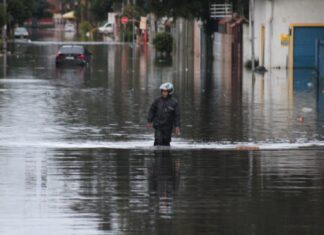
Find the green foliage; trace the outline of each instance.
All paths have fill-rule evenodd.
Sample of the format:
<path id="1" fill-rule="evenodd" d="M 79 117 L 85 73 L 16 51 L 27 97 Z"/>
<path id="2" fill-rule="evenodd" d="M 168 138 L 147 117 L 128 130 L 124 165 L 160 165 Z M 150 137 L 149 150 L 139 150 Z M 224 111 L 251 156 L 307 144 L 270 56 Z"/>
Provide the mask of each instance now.
<path id="1" fill-rule="evenodd" d="M 233 5 L 234 11 L 241 15 L 245 16 L 247 19 L 249 16 L 249 0 L 236 0 L 238 1 L 233 1 Z"/>
<path id="2" fill-rule="evenodd" d="M 4 23 L 4 16 L 5 18 L 4 14 L 4 10 L 3 5 L 0 5 L 0 27 L 3 27 Z"/>
<path id="3" fill-rule="evenodd" d="M 63 4 L 66 4 L 73 5 L 76 1 L 74 0 L 61 0 L 59 1 Z M 80 2 L 81 1 L 79 1 L 79 2 Z M 78 1 L 77 1 L 77 2 L 78 2 Z"/>
<path id="4" fill-rule="evenodd" d="M 34 10 L 35 5 L 33 0 L 26 1 L 22 0 L 9 0 L 7 3 L 7 11 L 8 17 L 7 22 L 11 25 L 17 24 L 21 24 L 25 21 L 31 17 Z"/>
<path id="5" fill-rule="evenodd" d="M 112 6 L 113 2 L 108 0 L 93 0 L 91 3 L 91 9 L 90 9 L 93 16 L 96 21 L 102 21 L 107 19 L 107 13 L 112 11 Z"/>
<path id="6" fill-rule="evenodd" d="M 28 19 L 32 17 L 33 13 L 35 13 L 37 9 L 37 8 L 36 0 L 27 0 L 29 1 L 23 0 L 7 0 L 7 4 L 6 8 L 7 12 L 6 16 L 4 16 L 4 9 L 5 9 L 1 1 L 0 6 L 0 26 L 2 27 L 4 23 L 4 17 L 5 19 L 9 29 L 13 27 L 16 24 L 22 24 Z M 39 4 L 40 0 L 39 0 L 37 1 Z"/>
<path id="7" fill-rule="evenodd" d="M 89 32 L 92 31 L 93 28 L 90 22 L 86 21 L 82 21 L 84 22 L 81 22 L 80 26 L 80 30 L 83 35 L 84 35 Z"/>
<path id="8" fill-rule="evenodd" d="M 143 0 L 138 0 L 138 5 L 144 6 L 145 12 L 151 12 L 155 13 L 158 17 L 165 16 L 177 17 L 192 18 L 198 18 L 204 20 L 209 20 L 209 9 L 211 3 L 224 3 L 224 0 L 164 0 L 148 0 L 144 5 Z M 248 10 L 248 6 L 249 0 L 233 0 L 234 11 L 244 14 Z"/>
<path id="9" fill-rule="evenodd" d="M 209 0 L 164 0 L 158 1 L 150 0 L 148 6 L 147 10 L 150 11 L 154 12 L 158 17 L 165 16 L 175 17 L 196 18 L 208 18 L 209 14 L 209 10 L 210 2 Z"/>
<path id="10" fill-rule="evenodd" d="M 124 8 L 123 15 L 129 17 L 127 18 L 132 19 L 134 18 L 138 20 L 139 20 L 140 16 L 143 16 L 144 14 L 144 13 L 141 7 L 130 5 L 126 5 Z"/>
<path id="11" fill-rule="evenodd" d="M 154 37 L 153 43 L 155 47 L 158 52 L 166 53 L 168 54 L 172 52 L 173 46 L 173 38 L 171 34 L 166 32 L 162 32 L 164 33 L 158 33 L 155 38 Z"/>
<path id="12" fill-rule="evenodd" d="M 133 38 L 133 34 L 132 31 L 123 31 L 122 34 L 124 43 L 125 42 L 132 42 Z"/>
<path id="13" fill-rule="evenodd" d="M 124 42 L 131 42 L 133 39 L 133 33 L 134 29 L 132 19 L 136 20 L 135 21 L 134 24 L 137 28 L 139 26 L 139 22 L 140 16 L 143 16 L 144 14 L 143 10 L 140 7 L 132 5 L 126 5 L 123 10 L 122 15 L 127 17 L 129 20 L 129 22 L 125 25 L 122 26 L 122 38 Z"/>
<path id="14" fill-rule="evenodd" d="M 102 35 L 103 34 L 99 33 L 98 28 L 92 28 L 91 32 L 90 33 L 90 38 L 91 40 L 95 40 L 95 41 L 99 39 Z"/>
<path id="15" fill-rule="evenodd" d="M 33 13 L 33 16 L 39 19 L 47 17 L 51 17 L 53 15 L 50 12 L 51 5 L 49 4 L 47 0 L 38 0 L 35 5 Z"/>

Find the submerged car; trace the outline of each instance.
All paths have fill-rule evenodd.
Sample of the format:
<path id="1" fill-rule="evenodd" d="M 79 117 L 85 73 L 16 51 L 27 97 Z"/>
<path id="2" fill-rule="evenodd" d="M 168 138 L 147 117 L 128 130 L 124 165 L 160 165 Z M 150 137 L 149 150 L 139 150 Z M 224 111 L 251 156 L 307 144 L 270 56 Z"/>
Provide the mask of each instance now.
<path id="1" fill-rule="evenodd" d="M 14 33 L 14 37 L 17 38 L 28 38 L 29 36 L 29 34 L 26 28 L 24 27 L 17 27 L 16 29 L 15 27 Z"/>
<path id="2" fill-rule="evenodd" d="M 57 66 L 65 64 L 68 65 L 68 64 L 75 65 L 84 65 L 88 64 L 91 60 L 91 54 L 85 47 L 78 45 L 63 45 L 59 50 L 56 56 L 56 64 Z"/>
<path id="3" fill-rule="evenodd" d="M 103 34 L 107 34 L 112 33 L 114 32 L 114 28 L 112 23 L 108 22 L 105 23 L 105 24 L 98 28 L 98 31 Z"/>

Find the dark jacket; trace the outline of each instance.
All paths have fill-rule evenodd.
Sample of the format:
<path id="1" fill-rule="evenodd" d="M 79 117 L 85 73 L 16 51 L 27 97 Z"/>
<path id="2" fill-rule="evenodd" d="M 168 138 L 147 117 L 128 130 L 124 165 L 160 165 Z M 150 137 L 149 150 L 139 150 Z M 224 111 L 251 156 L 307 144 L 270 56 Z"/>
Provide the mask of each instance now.
<path id="1" fill-rule="evenodd" d="M 148 117 L 148 121 L 149 123 L 153 122 L 153 127 L 156 129 L 171 129 L 171 131 L 173 127 L 180 127 L 180 111 L 179 106 L 177 100 L 170 96 L 167 98 L 158 97 L 152 104 L 149 111 Z"/>

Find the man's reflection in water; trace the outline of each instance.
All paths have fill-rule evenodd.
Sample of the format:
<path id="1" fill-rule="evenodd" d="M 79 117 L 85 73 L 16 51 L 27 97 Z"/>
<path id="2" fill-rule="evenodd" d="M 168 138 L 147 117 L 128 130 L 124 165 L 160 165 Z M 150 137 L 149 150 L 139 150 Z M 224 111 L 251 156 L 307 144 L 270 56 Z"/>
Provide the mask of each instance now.
<path id="1" fill-rule="evenodd" d="M 155 204 L 157 208 L 157 212 L 161 217 L 166 218 L 173 218 L 174 212 L 173 201 L 179 186 L 180 176 L 180 168 L 181 164 L 180 160 L 172 157 L 170 150 L 162 150 L 154 152 L 154 158 L 150 167 L 149 172 L 149 189 L 151 197 L 156 196 L 155 200 L 156 200 Z"/>

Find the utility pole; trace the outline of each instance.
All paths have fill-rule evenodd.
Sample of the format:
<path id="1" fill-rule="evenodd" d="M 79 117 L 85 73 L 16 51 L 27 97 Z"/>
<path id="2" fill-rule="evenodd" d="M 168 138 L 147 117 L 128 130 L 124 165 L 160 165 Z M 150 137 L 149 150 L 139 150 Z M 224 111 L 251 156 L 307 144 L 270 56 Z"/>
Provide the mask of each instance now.
<path id="1" fill-rule="evenodd" d="M 4 13 L 3 11 L 4 22 L 2 35 L 3 43 L 3 51 L 5 55 L 7 52 L 7 23 L 6 16 L 7 12 L 7 8 L 6 4 L 7 6 L 6 0 L 3 0 L 3 9 Z"/>

